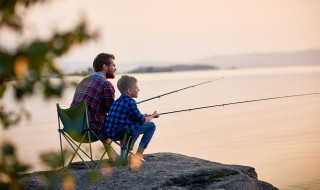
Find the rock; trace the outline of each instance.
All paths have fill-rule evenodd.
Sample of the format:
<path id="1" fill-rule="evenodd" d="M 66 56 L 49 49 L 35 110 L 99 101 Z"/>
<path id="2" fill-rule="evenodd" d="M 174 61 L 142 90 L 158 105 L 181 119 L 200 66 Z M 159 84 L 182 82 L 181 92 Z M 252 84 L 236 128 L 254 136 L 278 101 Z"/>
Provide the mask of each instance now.
<path id="1" fill-rule="evenodd" d="M 189 157 L 182 155 L 170 153 L 157 153 L 144 155 L 145 161 L 139 171 L 134 171 L 128 166 L 122 166 L 110 165 L 110 167 L 101 167 L 104 169 L 90 171 L 85 167 L 83 163 L 72 163 L 68 171 L 73 173 L 75 184 L 71 183 L 75 189 L 85 190 L 90 189 L 178 189 L 217 189 L 235 190 L 233 189 L 254 190 L 258 189 L 265 190 L 274 190 L 278 188 L 266 182 L 258 180 L 257 175 L 254 168 L 246 166 L 234 165 L 226 165 L 197 158 Z M 41 176 L 50 176 L 49 179 L 55 181 L 53 189 L 61 189 L 62 183 L 62 175 L 66 175 L 66 170 L 60 170 L 48 172 L 37 172 L 29 174 L 24 174 L 20 176 L 20 181 L 26 189 L 47 189 L 45 182 L 41 180 Z M 93 176 L 97 176 L 95 182 L 90 182 Z"/>

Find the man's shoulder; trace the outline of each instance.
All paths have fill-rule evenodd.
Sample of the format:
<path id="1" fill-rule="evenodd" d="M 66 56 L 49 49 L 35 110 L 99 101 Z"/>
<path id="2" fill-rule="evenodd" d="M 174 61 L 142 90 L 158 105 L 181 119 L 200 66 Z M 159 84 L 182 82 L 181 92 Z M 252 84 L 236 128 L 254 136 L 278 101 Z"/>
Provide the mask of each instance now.
<path id="1" fill-rule="evenodd" d="M 90 82 L 95 83 L 107 86 L 109 86 L 107 87 L 111 86 L 113 87 L 112 83 L 102 76 L 98 75 L 91 75 L 87 77 L 83 80 L 92 81 Z"/>

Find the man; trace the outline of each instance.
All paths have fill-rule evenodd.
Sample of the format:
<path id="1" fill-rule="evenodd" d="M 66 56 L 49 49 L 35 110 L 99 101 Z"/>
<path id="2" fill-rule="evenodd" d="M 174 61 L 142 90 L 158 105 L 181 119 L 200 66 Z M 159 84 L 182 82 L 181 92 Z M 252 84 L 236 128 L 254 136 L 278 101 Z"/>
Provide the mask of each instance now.
<path id="1" fill-rule="evenodd" d="M 114 101 L 115 97 L 115 91 L 113 85 L 107 79 L 115 79 L 116 66 L 114 62 L 115 58 L 114 55 L 105 53 L 99 53 L 93 62 L 93 67 L 95 71 L 93 74 L 83 79 L 78 85 L 75 92 L 71 106 L 72 107 L 85 100 L 88 104 L 88 109 L 90 120 L 90 128 L 98 135 L 101 140 L 105 141 L 107 140 L 107 136 L 105 132 L 104 125 L 110 107 Z M 110 153 L 109 157 L 110 159 Z"/>
<path id="2" fill-rule="evenodd" d="M 139 89 L 138 86 L 138 82 L 136 78 L 131 76 L 124 75 L 117 81 L 117 86 L 120 92 L 121 92 L 121 96 L 114 102 L 110 109 L 110 111 L 105 124 L 106 126 L 106 132 L 112 139 L 120 135 L 122 129 L 128 127 L 134 136 L 132 144 L 132 147 L 138 138 L 141 133 L 143 135 L 141 140 L 139 144 L 139 147 L 135 155 L 141 160 L 143 160 L 143 152 L 148 146 L 151 140 L 156 128 L 155 124 L 151 120 L 160 116 L 156 111 L 152 115 L 142 114 L 139 110 L 134 99 L 132 98 L 138 98 Z"/>

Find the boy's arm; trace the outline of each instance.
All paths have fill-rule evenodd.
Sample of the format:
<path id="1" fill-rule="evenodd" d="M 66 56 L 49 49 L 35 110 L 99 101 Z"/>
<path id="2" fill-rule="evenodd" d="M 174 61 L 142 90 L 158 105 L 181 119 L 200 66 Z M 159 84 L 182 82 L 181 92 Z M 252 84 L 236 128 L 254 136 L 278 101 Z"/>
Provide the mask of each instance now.
<path id="1" fill-rule="evenodd" d="M 159 117 L 159 113 L 158 115 L 157 111 L 153 111 L 155 112 L 151 115 L 145 116 L 145 124 L 149 123 L 153 118 L 158 118 Z"/>
<path id="2" fill-rule="evenodd" d="M 127 106 L 128 112 L 126 113 L 129 118 L 129 120 L 130 120 L 136 124 L 142 125 L 146 123 L 146 121 L 144 120 L 146 120 L 144 115 L 142 115 L 137 106 L 134 100 L 132 99 L 133 100 L 129 101 Z"/>
<path id="3" fill-rule="evenodd" d="M 130 101 L 128 105 L 129 112 L 129 116 L 131 120 L 140 124 L 140 125 L 149 123 L 153 118 L 158 118 L 159 116 L 159 115 L 156 110 L 152 115 L 148 115 L 146 114 L 142 115 L 137 106 L 135 102 L 134 101 Z"/>

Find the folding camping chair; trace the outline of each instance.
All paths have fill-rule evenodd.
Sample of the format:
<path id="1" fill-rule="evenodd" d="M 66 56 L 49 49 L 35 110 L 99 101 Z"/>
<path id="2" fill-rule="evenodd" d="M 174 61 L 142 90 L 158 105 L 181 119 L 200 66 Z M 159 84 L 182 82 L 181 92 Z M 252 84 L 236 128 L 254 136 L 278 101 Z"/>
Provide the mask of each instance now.
<path id="1" fill-rule="evenodd" d="M 60 144 L 63 166 L 64 168 L 64 157 L 62 149 L 62 141 L 61 136 L 63 136 L 68 143 L 74 151 L 74 152 L 68 164 L 69 165 L 73 160 L 76 154 L 78 155 L 88 168 L 91 169 L 89 165 L 87 164 L 79 153 L 79 150 L 96 165 L 100 163 L 108 149 L 108 148 L 117 155 L 113 148 L 111 147 L 111 143 L 102 142 L 105 148 L 103 155 L 97 164 L 93 159 L 91 143 L 95 142 L 100 140 L 98 136 L 90 128 L 89 121 L 89 117 L 87 109 L 87 105 L 86 101 L 84 101 L 71 108 L 65 109 L 60 108 L 59 104 L 57 104 L 58 122 L 59 129 L 58 129 L 60 140 Z M 90 156 L 82 149 L 81 145 L 85 143 L 89 143 Z M 60 121 L 63 123 L 63 129 L 60 125 Z"/>
<path id="2" fill-rule="evenodd" d="M 61 136 L 63 136 L 74 151 L 74 152 L 68 164 L 69 165 L 73 160 L 76 154 L 78 155 L 84 164 L 90 169 L 92 168 L 87 164 L 79 153 L 79 150 L 97 166 L 94 168 L 97 168 L 101 162 L 108 149 L 117 156 L 117 160 L 122 165 L 126 163 L 129 152 L 129 148 L 132 141 L 132 136 L 129 132 L 129 130 L 123 132 L 122 136 L 119 136 L 117 140 L 123 140 L 122 145 L 115 141 L 111 141 L 109 143 L 101 141 L 96 133 L 90 128 L 87 102 L 83 101 L 72 108 L 64 109 L 59 108 L 61 107 L 57 103 L 58 123 L 59 129 L 58 129 L 60 140 L 61 155 L 64 168 L 64 157 L 62 149 L 62 140 Z M 99 161 L 97 162 L 93 160 L 91 144 L 96 141 L 100 141 L 104 144 L 105 149 Z M 120 146 L 121 150 L 120 158 L 116 152 L 111 146 L 112 142 Z M 85 143 L 89 143 L 90 156 L 80 146 Z M 61 130 L 60 121 L 62 122 L 63 127 Z"/>

